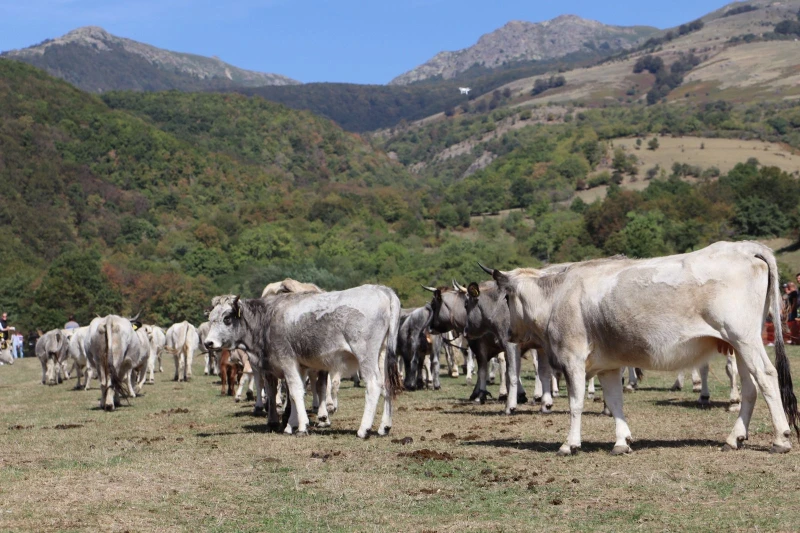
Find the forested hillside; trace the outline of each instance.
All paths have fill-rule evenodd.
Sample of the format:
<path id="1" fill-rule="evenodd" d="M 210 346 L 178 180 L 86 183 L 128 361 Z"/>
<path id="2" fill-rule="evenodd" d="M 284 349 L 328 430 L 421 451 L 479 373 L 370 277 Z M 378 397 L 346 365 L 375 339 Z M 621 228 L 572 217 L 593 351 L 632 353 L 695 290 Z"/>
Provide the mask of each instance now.
<path id="1" fill-rule="evenodd" d="M 568 106 L 559 111 L 501 108 L 480 113 L 477 108 L 419 126 L 399 129 L 376 146 L 326 120 L 253 97 L 231 94 L 117 93 L 93 97 L 22 63 L 0 60 L 0 218 L 7 248 L 0 277 L 0 302 L 20 327 L 54 327 L 74 312 L 82 323 L 104 312 L 142 313 L 145 319 L 163 323 L 186 318 L 198 322 L 212 295 L 227 292 L 257 295 L 266 283 L 290 276 L 335 290 L 371 281 L 395 287 L 405 305 L 421 304 L 428 297 L 418 286 L 481 279 L 475 261 L 502 268 L 581 259 L 617 253 L 643 257 L 690 250 L 716 240 L 780 236 L 798 239 L 800 191 L 796 175 L 759 164 L 758 153 L 742 154 L 741 164 L 726 173 L 677 161 L 662 168 L 642 168 L 636 151 L 657 150 L 665 135 L 762 139 L 800 146 L 800 108 L 791 102 L 740 106 L 723 103 L 596 109 Z M 606 198 L 589 204 L 574 196 L 579 190 L 609 186 Z M 614 144 L 624 137 L 637 148 L 627 152 Z"/>
<path id="2" fill-rule="evenodd" d="M 108 95 L 110 105 L 20 62 L 0 60 L 0 221 L 6 240 L 3 269 L 0 275 L 0 301 L 17 325 L 50 328 L 62 323 L 71 311 L 84 323 L 97 313 L 142 311 L 147 319 L 163 323 L 184 318 L 199 321 L 211 295 L 228 290 L 256 295 L 266 282 L 290 275 L 336 289 L 368 281 L 380 281 L 397 287 L 402 297 L 423 298 L 416 283 L 467 272 L 478 258 L 510 264 L 517 258 L 496 244 L 468 243 L 458 238 L 434 235 L 434 223 L 424 220 L 423 192 L 409 173 L 371 145 L 322 119 L 246 96 L 172 93 Z"/>

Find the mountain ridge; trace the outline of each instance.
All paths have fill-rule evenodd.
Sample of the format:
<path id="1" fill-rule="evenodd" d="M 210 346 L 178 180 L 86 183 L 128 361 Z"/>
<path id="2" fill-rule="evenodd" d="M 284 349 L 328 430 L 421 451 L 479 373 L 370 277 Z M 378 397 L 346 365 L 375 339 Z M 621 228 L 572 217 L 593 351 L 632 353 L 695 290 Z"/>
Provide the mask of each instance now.
<path id="1" fill-rule="evenodd" d="M 84 26 L 57 37 L 26 48 L 2 52 L 0 56 L 29 63 L 90 92 L 131 89 L 138 90 L 198 90 L 218 88 L 227 86 L 242 87 L 252 87 L 272 85 L 297 85 L 301 83 L 280 74 L 258 72 L 239 68 L 214 57 L 207 57 L 195 54 L 171 51 L 123 37 L 116 36 L 97 26 Z M 127 72 L 133 72 L 137 76 L 128 76 Z"/>
<path id="2" fill-rule="evenodd" d="M 565 14 L 550 20 L 536 23 L 518 20 L 514 20 L 491 32 L 482 35 L 474 45 L 457 51 L 442 51 L 424 63 L 390 81 L 389 85 L 405 85 L 437 77 L 450 79 L 476 65 L 496 69 L 506 63 L 518 61 L 537 61 L 557 58 L 586 49 L 622 50 L 632 48 L 641 41 L 660 32 L 656 27 L 634 26 L 628 27 L 607 25 L 597 21 L 582 18 L 576 15 Z"/>

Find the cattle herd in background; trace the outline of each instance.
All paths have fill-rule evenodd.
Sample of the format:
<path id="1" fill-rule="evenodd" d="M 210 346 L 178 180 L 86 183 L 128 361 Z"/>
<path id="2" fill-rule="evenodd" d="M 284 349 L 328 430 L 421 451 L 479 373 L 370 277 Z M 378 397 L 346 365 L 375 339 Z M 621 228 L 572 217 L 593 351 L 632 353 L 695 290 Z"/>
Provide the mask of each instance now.
<path id="1" fill-rule="evenodd" d="M 773 452 L 788 452 L 792 425 L 800 438 L 800 421 L 778 320 L 775 324 L 776 365 L 768 357 L 760 338 L 762 322 L 780 314 L 777 266 L 771 250 L 756 243 L 719 243 L 689 254 L 641 260 L 619 257 L 505 272 L 482 267 L 493 279 L 464 286 L 423 287 L 433 293 L 431 301 L 423 307 L 403 310 L 393 289 L 371 284 L 333 293 L 289 279 L 267 285 L 260 298 L 244 299 L 231 295 L 214 297 L 207 322 L 196 328 L 187 322 L 174 324 L 167 329 L 115 315 L 95 318 L 88 327 L 49 331 L 38 340 L 35 351 L 42 364 L 42 383 L 55 384 L 75 373 L 77 388 L 89 389 L 94 378 L 99 381 L 101 408 L 112 411 L 123 398 L 134 398 L 163 371 L 162 355 L 172 355 L 175 381 L 191 381 L 193 355 L 204 353 L 204 373 L 221 375 L 223 394 L 254 399 L 256 413 L 267 412 L 267 424 L 288 434 L 306 434 L 310 424 L 303 397 L 310 387 L 317 428 L 329 426 L 338 406 L 338 391 L 341 379 L 359 379 L 366 388 L 364 413 L 357 435 L 365 439 L 372 427 L 381 395 L 385 402 L 377 433 L 384 436 L 392 427 L 393 401 L 400 389 L 440 388 L 441 354 L 450 376 L 459 377 L 456 354 L 463 354 L 468 381 L 472 379 L 473 357 L 478 370 L 470 400 L 485 403 L 491 396 L 486 385 L 500 373 L 500 397 L 507 415 L 529 400 L 519 372 L 523 358 L 532 360 L 537 374 L 531 401 L 540 403 L 543 414 L 551 410 L 560 375 L 566 379 L 570 413 L 570 431 L 558 454 L 571 454 L 580 448 L 581 415 L 585 396 L 593 397 L 595 375 L 602 385 L 606 413 L 615 418 L 616 436 L 612 454 L 629 453 L 631 434 L 622 411 L 623 376 L 628 369 L 628 388 L 635 388 L 641 375 L 638 368 L 678 371 L 692 367 L 700 403 L 709 403 L 708 360 L 717 353 L 727 357 L 731 410 L 740 413 L 723 449 L 737 449 L 745 441 L 758 389 L 764 395 L 774 427 Z M 684 385 L 681 373 L 674 388 Z M 741 395 L 736 383 L 740 371 Z"/>

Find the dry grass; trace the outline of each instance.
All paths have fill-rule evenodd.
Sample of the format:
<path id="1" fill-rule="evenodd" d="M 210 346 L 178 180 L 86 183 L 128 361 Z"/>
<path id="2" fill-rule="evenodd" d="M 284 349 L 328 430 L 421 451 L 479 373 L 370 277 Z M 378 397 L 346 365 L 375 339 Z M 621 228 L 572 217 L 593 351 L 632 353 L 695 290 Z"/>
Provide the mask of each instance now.
<path id="1" fill-rule="evenodd" d="M 789 173 L 800 172 L 800 154 L 785 145 L 754 140 L 744 140 L 694 137 L 690 136 L 678 137 L 658 136 L 659 148 L 655 151 L 647 149 L 647 142 L 651 137 L 644 138 L 640 150 L 635 149 L 635 138 L 620 138 L 613 140 L 613 148 L 623 148 L 627 154 L 633 154 L 639 159 L 639 175 L 635 182 L 627 175 L 621 187 L 633 190 L 643 190 L 651 183 L 643 177 L 647 170 L 657 165 L 669 175 L 673 164 L 678 163 L 687 164 L 705 169 L 715 166 L 724 175 L 737 164 L 746 162 L 750 158 L 756 158 L 763 166 L 776 166 Z M 602 186 L 576 192 L 576 196 L 589 203 L 605 197 L 607 186 Z M 609 164 L 599 166 L 592 176 L 604 171 L 612 171 Z"/>
<path id="2" fill-rule="evenodd" d="M 502 416 L 497 402 L 482 406 L 462 401 L 471 389 L 462 379 L 443 378 L 443 390 L 401 394 L 392 437 L 360 441 L 354 436 L 363 405 L 363 390 L 345 386 L 333 428 L 301 438 L 265 433 L 265 420 L 249 416 L 251 406 L 220 397 L 215 378 L 199 376 L 186 385 L 164 380 L 146 388 L 147 395 L 111 414 L 96 410 L 98 392 L 69 391 L 69 385 L 45 387 L 38 384 L 38 362 L 31 359 L 0 368 L 0 492 L 0 530 L 75 531 L 105 529 L 115 531 L 292 531 L 330 530 L 339 531 L 639 530 L 795 530 L 800 509 L 800 450 L 781 457 L 767 454 L 772 432 L 763 400 L 759 399 L 746 449 L 724 454 L 718 448 L 732 428 L 735 415 L 726 412 L 723 359 L 712 364 L 712 409 L 695 408 L 696 393 L 666 391 L 674 375 L 649 373 L 641 391 L 626 396 L 626 410 L 636 442 L 632 456 L 612 457 L 613 421 L 600 415 L 602 403 L 589 403 L 584 417 L 583 452 L 571 458 L 557 458 L 554 453 L 567 433 L 566 398 L 556 398 L 555 413 L 544 417 L 534 406 L 524 405 L 515 417 Z M 800 349 L 791 350 L 796 379 L 800 373 Z M 405 436 L 414 439 L 408 446 L 391 441 Z M 530 363 L 525 363 L 525 384 L 531 384 Z"/>

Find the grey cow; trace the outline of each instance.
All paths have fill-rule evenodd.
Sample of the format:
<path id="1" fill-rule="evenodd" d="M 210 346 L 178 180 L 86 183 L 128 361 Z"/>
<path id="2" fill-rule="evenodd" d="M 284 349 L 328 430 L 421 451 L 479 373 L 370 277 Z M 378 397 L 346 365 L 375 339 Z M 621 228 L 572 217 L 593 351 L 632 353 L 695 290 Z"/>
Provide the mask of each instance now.
<path id="1" fill-rule="evenodd" d="M 361 438 L 366 438 L 373 423 L 381 390 L 380 354 L 382 345 L 386 343 L 385 369 L 384 410 L 378 434 L 383 435 L 389 432 L 392 424 L 392 398 L 402 388 L 397 367 L 396 342 L 399 327 L 400 303 L 395 293 L 385 286 L 365 285 L 339 292 L 288 294 L 279 294 L 260 299 L 241 300 L 233 295 L 218 297 L 213 300 L 214 307 L 209 316 L 211 327 L 206 339 L 206 348 L 213 349 L 243 347 L 249 352 L 259 355 L 267 372 L 286 380 L 292 405 L 292 419 L 285 429 L 290 434 L 296 421 L 298 434 L 306 434 L 309 421 L 303 403 L 304 385 L 302 377 L 304 369 L 351 373 L 358 370 L 366 384 L 366 402 L 361 424 L 357 434 Z"/>
<path id="2" fill-rule="evenodd" d="M 38 339 L 35 348 L 35 352 L 42 366 L 42 374 L 41 383 L 44 384 L 54 385 L 61 382 L 64 378 L 61 364 L 68 347 L 68 337 L 61 329 L 55 329 L 47 332 Z"/>

